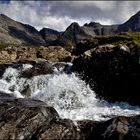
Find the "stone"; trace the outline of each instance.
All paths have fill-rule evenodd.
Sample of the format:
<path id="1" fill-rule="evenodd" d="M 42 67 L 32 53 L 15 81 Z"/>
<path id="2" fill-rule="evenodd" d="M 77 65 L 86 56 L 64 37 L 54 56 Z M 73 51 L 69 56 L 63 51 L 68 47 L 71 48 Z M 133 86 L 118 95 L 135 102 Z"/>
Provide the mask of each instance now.
<path id="1" fill-rule="evenodd" d="M 19 98 L 17 99 L 5 93 L 0 93 L 0 138 L 3 139 L 37 139 L 41 140 L 46 139 L 80 139 L 80 137 L 79 133 L 76 128 L 76 127 L 72 121 L 67 119 L 61 119 L 55 109 L 42 102 L 37 100 L 27 99 L 21 99 Z"/>
<path id="2" fill-rule="evenodd" d="M 138 83 L 140 83 L 140 75 L 139 71 L 140 71 L 139 59 L 140 49 L 134 47 L 130 50 L 127 46 L 124 46 L 120 44 L 121 45 L 106 45 L 94 47 L 94 48 L 85 52 L 74 59 L 72 68 L 74 72 L 78 72 L 84 80 L 86 80 L 87 84 L 90 84 L 91 88 L 95 91 L 98 97 L 101 98 L 111 101 L 126 101 L 134 105 L 140 105 L 140 94 L 139 96 L 140 87 Z"/>
<path id="3" fill-rule="evenodd" d="M 139 128 L 140 122 L 140 116 L 133 116 L 129 117 L 119 116 L 106 121 L 97 122 L 90 120 L 86 120 L 78 121 L 78 126 L 80 130 L 81 134 L 81 136 L 82 134 L 84 139 L 93 140 L 91 139 L 98 140 L 134 140 L 139 140 L 140 138 L 140 126 Z"/>
<path id="4" fill-rule="evenodd" d="M 51 64 L 46 61 L 41 61 L 36 63 L 33 65 L 34 66 L 30 68 L 20 72 L 19 77 L 29 78 L 33 78 L 31 77 L 41 75 L 52 74 L 53 72 L 53 68 Z"/>

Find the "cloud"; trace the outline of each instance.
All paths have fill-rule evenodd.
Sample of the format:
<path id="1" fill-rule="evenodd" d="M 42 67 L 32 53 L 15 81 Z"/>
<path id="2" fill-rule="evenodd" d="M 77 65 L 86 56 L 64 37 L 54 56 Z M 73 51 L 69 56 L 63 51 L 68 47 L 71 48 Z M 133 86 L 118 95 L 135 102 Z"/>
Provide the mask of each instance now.
<path id="1" fill-rule="evenodd" d="M 60 31 L 65 30 L 67 26 L 68 26 L 73 22 L 77 22 L 81 25 L 82 25 L 87 22 L 87 23 L 91 21 L 99 22 L 103 24 L 119 24 L 125 22 L 129 17 L 133 15 L 138 11 L 139 11 L 140 3 L 139 1 L 9 1 L 7 2 L 2 2 L 0 5 L 0 12 L 7 15 L 15 20 L 34 26 L 38 29 L 45 27 L 56 29 Z"/>

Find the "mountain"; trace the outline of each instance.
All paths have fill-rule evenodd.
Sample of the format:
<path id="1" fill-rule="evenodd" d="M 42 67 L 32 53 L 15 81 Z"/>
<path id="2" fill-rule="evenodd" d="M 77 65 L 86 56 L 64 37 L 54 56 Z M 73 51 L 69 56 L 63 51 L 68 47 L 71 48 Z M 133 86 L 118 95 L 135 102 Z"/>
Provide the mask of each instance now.
<path id="1" fill-rule="evenodd" d="M 87 23 L 80 27 L 78 23 L 73 23 L 61 34 L 57 40 L 60 44 L 61 45 L 66 46 L 70 44 L 74 45 L 79 42 L 79 41 L 84 39 L 91 38 L 97 35 L 112 35 L 117 34 L 123 32 L 140 32 L 140 11 L 139 11 L 129 19 L 129 20 L 122 24 L 118 25 L 101 25 L 100 23 L 92 22 L 91 21 L 88 25 Z"/>
<path id="2" fill-rule="evenodd" d="M 57 39 L 61 34 L 62 33 L 55 30 L 48 28 L 42 28 L 44 29 L 40 30 L 40 33 L 43 39 L 45 40 L 47 46 L 48 45 L 54 44 Z"/>
<path id="3" fill-rule="evenodd" d="M 140 32 L 140 11 L 138 12 L 134 15 L 127 21 L 123 24 L 119 25 L 118 30 L 118 32 Z"/>
<path id="4" fill-rule="evenodd" d="M 70 45 L 74 43 L 74 44 L 78 43 L 78 41 L 89 38 L 90 37 L 92 36 L 86 32 L 83 28 L 84 27 L 80 27 L 78 23 L 75 22 L 73 23 L 59 36 L 58 40 L 59 44 L 63 46 L 64 45 Z"/>
<path id="5" fill-rule="evenodd" d="M 87 22 L 84 26 L 86 29 L 87 30 L 93 31 L 95 35 L 108 35 L 115 34 L 118 27 L 118 25 L 102 25 L 99 23 L 94 22 L 90 22 L 88 25 Z"/>
<path id="6" fill-rule="evenodd" d="M 82 40 L 91 38 L 97 35 L 111 35 L 117 33 L 117 31 L 118 25 L 101 25 L 100 23 L 92 22 L 88 24 L 86 23 L 85 25 L 81 26 L 77 23 L 75 22 L 71 24 L 63 33 L 59 35 L 57 39 L 55 41 L 60 45 L 65 46 L 74 45 L 78 43 L 78 42 Z"/>
<path id="7" fill-rule="evenodd" d="M 7 43 L 24 44 L 41 45 L 45 44 L 44 38 L 43 40 L 42 37 L 38 31 L 33 27 L 29 25 L 20 23 L 20 22 L 15 21 L 8 17 L 6 15 L 0 14 L 0 42 L 3 43 Z"/>
<path id="8" fill-rule="evenodd" d="M 0 14 L 0 42 L 24 44 L 41 45 L 50 46 L 48 45 L 53 45 L 70 46 L 77 44 L 78 42 L 82 40 L 91 38 L 97 35 L 112 35 L 117 34 L 123 32 L 140 32 L 140 11 L 139 11 L 129 19 L 129 20 L 122 24 L 118 25 L 102 25 L 99 23 L 93 22 L 87 23 L 82 26 L 75 22 L 70 25 L 64 32 L 59 32 L 55 30 L 47 28 L 43 28 L 42 30 L 38 31 L 33 27 L 29 25 L 18 22 L 13 20 L 6 16 L 2 14 Z"/>

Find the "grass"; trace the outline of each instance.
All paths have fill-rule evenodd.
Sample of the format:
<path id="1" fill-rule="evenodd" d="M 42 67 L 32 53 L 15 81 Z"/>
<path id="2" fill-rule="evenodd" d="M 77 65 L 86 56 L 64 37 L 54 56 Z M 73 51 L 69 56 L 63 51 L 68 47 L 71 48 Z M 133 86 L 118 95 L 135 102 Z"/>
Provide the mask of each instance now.
<path id="1" fill-rule="evenodd" d="M 124 44 L 128 46 L 129 47 L 131 47 L 135 45 L 140 45 L 140 32 L 125 32 L 127 33 L 122 33 L 115 35 L 98 36 L 97 36 L 94 38 L 98 41 L 98 45 L 112 44 L 116 45 L 120 44 Z"/>
<path id="2" fill-rule="evenodd" d="M 82 54 L 84 52 L 91 49 L 101 45 L 108 45 L 106 44 L 118 45 L 120 44 L 128 46 L 130 49 L 135 48 L 133 47 L 140 48 L 140 32 L 124 32 L 126 33 L 122 33 L 114 35 L 107 35 L 99 36 L 99 35 L 89 39 L 84 40 L 77 44 L 75 48 L 73 50 L 73 54 L 76 55 Z"/>

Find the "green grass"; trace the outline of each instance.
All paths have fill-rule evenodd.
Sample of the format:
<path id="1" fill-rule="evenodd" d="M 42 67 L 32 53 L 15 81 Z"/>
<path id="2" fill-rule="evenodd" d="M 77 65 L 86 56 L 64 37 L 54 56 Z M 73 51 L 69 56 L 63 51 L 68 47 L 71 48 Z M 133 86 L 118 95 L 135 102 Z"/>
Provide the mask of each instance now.
<path id="1" fill-rule="evenodd" d="M 140 32 L 128 32 L 126 33 L 122 33 L 115 35 L 98 36 L 95 37 L 93 41 L 96 39 L 98 41 L 98 45 L 112 44 L 116 45 L 120 44 L 124 44 L 128 46 L 128 47 L 132 47 L 136 45 L 140 45 Z"/>
<path id="2" fill-rule="evenodd" d="M 114 35 L 110 35 L 96 36 L 92 38 L 84 40 L 77 44 L 73 51 L 73 54 L 77 55 L 81 54 L 86 51 L 101 45 L 108 45 L 106 44 L 118 45 L 120 44 L 125 45 L 129 47 L 131 49 L 135 47 L 139 48 L 140 46 L 140 32 L 124 32 L 126 33 L 122 33 Z"/>

